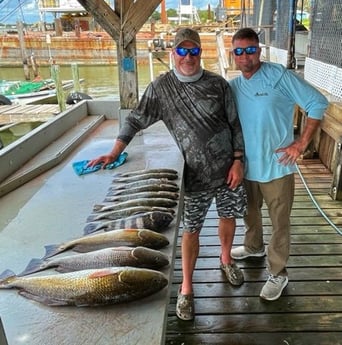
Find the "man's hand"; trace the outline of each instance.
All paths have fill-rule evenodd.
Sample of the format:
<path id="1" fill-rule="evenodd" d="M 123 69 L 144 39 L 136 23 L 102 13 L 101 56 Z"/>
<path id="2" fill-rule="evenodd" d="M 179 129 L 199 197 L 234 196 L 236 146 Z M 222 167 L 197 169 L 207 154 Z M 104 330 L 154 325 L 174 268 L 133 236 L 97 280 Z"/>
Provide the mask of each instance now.
<path id="1" fill-rule="evenodd" d="M 104 169 L 105 169 L 106 166 L 116 160 L 117 156 L 116 156 L 112 154 L 106 154 L 108 155 L 103 155 L 90 161 L 87 166 L 88 167 L 92 167 L 98 164 L 99 164 L 103 163 L 101 168 Z"/>
<path id="2" fill-rule="evenodd" d="M 275 152 L 278 153 L 283 153 L 279 159 L 278 160 L 279 163 L 285 165 L 295 164 L 298 157 L 302 154 L 304 150 L 302 145 L 299 142 L 295 141 L 293 143 L 286 147 L 282 148 L 278 148 Z"/>
<path id="3" fill-rule="evenodd" d="M 234 160 L 234 161 L 228 173 L 226 182 L 229 187 L 229 188 L 234 189 L 238 187 L 242 182 L 244 175 L 244 167 L 243 163 L 239 160 Z"/>

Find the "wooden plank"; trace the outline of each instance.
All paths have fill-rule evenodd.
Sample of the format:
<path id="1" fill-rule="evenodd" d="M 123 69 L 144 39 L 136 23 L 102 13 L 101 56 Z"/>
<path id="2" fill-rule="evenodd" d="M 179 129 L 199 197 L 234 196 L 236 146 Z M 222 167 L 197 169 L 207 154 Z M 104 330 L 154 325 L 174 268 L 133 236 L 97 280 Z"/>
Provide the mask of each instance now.
<path id="1" fill-rule="evenodd" d="M 44 122 L 48 120 L 54 116 L 60 113 L 59 105 L 43 104 L 41 105 L 30 105 L 0 106 L 0 125 L 11 123 L 30 122 Z M 67 105 L 67 109 L 71 107 L 70 105 Z M 1 108 L 5 107 L 5 109 Z"/>
<path id="2" fill-rule="evenodd" d="M 189 345 L 209 344 L 222 345 L 263 345 L 270 344 L 275 345 L 279 344 L 304 345 L 308 344 L 319 345 L 341 345 L 340 338 L 341 340 L 341 332 L 311 332 L 279 333 L 272 332 L 246 333 L 241 334 L 232 332 L 230 333 L 205 333 L 199 332 L 191 335 L 176 333 L 168 335 L 166 345 L 184 344 Z"/>
<path id="3" fill-rule="evenodd" d="M 279 344 L 304 345 L 308 344 L 321 345 L 342 345 L 342 236 L 323 217 L 303 186 L 303 182 L 296 176 L 296 185 L 294 205 L 291 217 L 291 251 L 288 263 L 289 283 L 282 295 L 277 301 L 267 302 L 260 299 L 259 294 L 267 278 L 267 257 L 246 259 L 237 262 L 245 275 L 245 283 L 239 287 L 234 287 L 229 284 L 219 266 L 219 257 L 221 250 L 217 233 L 218 220 L 214 202 L 209 211 L 200 236 L 200 250 L 193 277 L 195 298 L 195 310 L 196 314 L 194 322 L 185 322 L 177 319 L 175 315 L 175 307 L 177 292 L 182 279 L 180 237 L 177 243 L 177 250 L 167 329 L 166 345 L 180 344 L 195 345 L 199 344 L 268 345 Z M 304 175 L 306 182 L 310 180 L 310 189 L 316 202 L 341 230 L 342 202 L 333 200 L 328 194 L 332 174 L 318 161 L 301 162 L 300 168 Z M 262 210 L 264 239 L 266 245 L 270 238 L 272 227 L 265 204 Z M 243 245 L 245 228 L 242 219 L 238 219 L 233 246 Z"/>

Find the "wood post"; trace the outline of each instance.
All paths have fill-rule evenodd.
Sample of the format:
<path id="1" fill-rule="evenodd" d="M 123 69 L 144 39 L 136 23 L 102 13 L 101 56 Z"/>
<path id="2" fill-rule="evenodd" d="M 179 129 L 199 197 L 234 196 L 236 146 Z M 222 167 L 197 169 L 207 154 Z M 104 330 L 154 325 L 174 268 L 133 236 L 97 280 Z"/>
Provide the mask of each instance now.
<path id="1" fill-rule="evenodd" d="M 52 79 L 53 79 L 55 83 L 56 91 L 59 107 L 61 112 L 66 110 L 66 103 L 65 96 L 62 84 L 62 81 L 60 77 L 60 66 L 58 65 L 52 65 L 51 67 L 51 71 Z"/>
<path id="2" fill-rule="evenodd" d="M 75 92 L 79 92 L 81 88 L 80 86 L 80 82 L 78 66 L 77 63 L 72 63 L 71 65 L 73 81 L 74 89 Z"/>
<path id="3" fill-rule="evenodd" d="M 330 190 L 330 194 L 333 199 L 341 201 L 342 199 L 342 136 L 341 136 L 339 141 L 337 144 L 337 150 L 336 155 L 335 166 L 333 172 L 333 180 L 332 185 Z"/>

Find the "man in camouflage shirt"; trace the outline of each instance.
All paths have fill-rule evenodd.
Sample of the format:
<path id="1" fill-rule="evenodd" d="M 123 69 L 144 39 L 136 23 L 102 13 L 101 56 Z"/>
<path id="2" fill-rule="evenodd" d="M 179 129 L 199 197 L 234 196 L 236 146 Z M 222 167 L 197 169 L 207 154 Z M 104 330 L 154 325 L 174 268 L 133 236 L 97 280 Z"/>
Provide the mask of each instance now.
<path id="1" fill-rule="evenodd" d="M 244 145 L 241 127 L 230 88 L 226 80 L 220 76 L 201 68 L 201 44 L 199 34 L 192 29 L 187 28 L 177 31 L 172 52 L 175 68 L 160 76 L 147 87 L 138 105 L 127 118 L 110 153 L 90 161 L 91 166 L 102 163 L 104 167 L 115 160 L 137 133 L 158 121 L 162 120 L 175 140 L 184 158 L 185 163 L 184 178 L 184 198 L 182 252 L 183 281 L 179 289 L 176 310 L 177 316 L 184 320 L 192 320 L 194 316 L 194 308 L 192 278 L 199 251 L 199 234 L 202 228 L 206 214 L 214 198 L 216 199 L 216 207 L 220 219 L 218 229 L 221 245 L 220 266 L 230 283 L 234 285 L 241 285 L 244 280 L 242 272 L 235 264 L 230 255 L 235 229 L 235 217 L 244 217 L 246 206 L 245 190 L 241 184 L 243 177 L 243 163 Z"/>

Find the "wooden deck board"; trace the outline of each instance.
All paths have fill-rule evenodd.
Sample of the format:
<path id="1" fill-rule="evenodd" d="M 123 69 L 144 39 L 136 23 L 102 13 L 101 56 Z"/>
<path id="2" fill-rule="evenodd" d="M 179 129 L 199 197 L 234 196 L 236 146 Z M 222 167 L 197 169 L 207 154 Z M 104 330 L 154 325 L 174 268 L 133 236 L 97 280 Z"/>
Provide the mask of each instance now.
<path id="1" fill-rule="evenodd" d="M 4 105 L 0 107 L 0 125 L 11 123 L 41 121 L 43 122 L 48 120 L 61 112 L 58 104 L 41 104 L 37 105 Z M 67 104 L 66 108 L 70 108 L 71 106 Z"/>
<path id="2" fill-rule="evenodd" d="M 178 238 L 172 290 L 169 308 L 166 341 L 166 345 L 198 345 L 203 344 L 222 345 L 342 345 L 342 237 L 336 229 L 329 224 L 310 197 L 299 175 L 297 173 L 295 198 L 291 217 L 292 227 L 291 242 L 291 252 L 288 264 L 289 283 L 279 300 L 272 302 L 263 301 L 259 297 L 259 293 L 267 278 L 266 258 L 249 259 L 238 262 L 245 275 L 245 283 L 240 287 L 234 287 L 229 284 L 219 266 L 220 248 L 217 233 L 218 216 L 213 205 L 209 211 L 200 238 L 201 247 L 194 274 L 195 309 L 196 315 L 194 321 L 180 321 L 175 314 L 175 306 L 178 287 L 181 282 L 181 253 L 180 249 L 181 237 Z M 300 162 L 299 168 L 316 202 L 325 214 L 341 232 L 342 226 L 342 202 L 332 200 L 329 194 L 332 175 L 319 160 L 305 160 Z M 239 218 L 233 245 L 237 246 L 243 244 L 244 230 L 243 221 Z M 267 244 L 271 233 L 271 224 L 266 207 L 263 211 L 264 231 L 264 239 Z"/>

